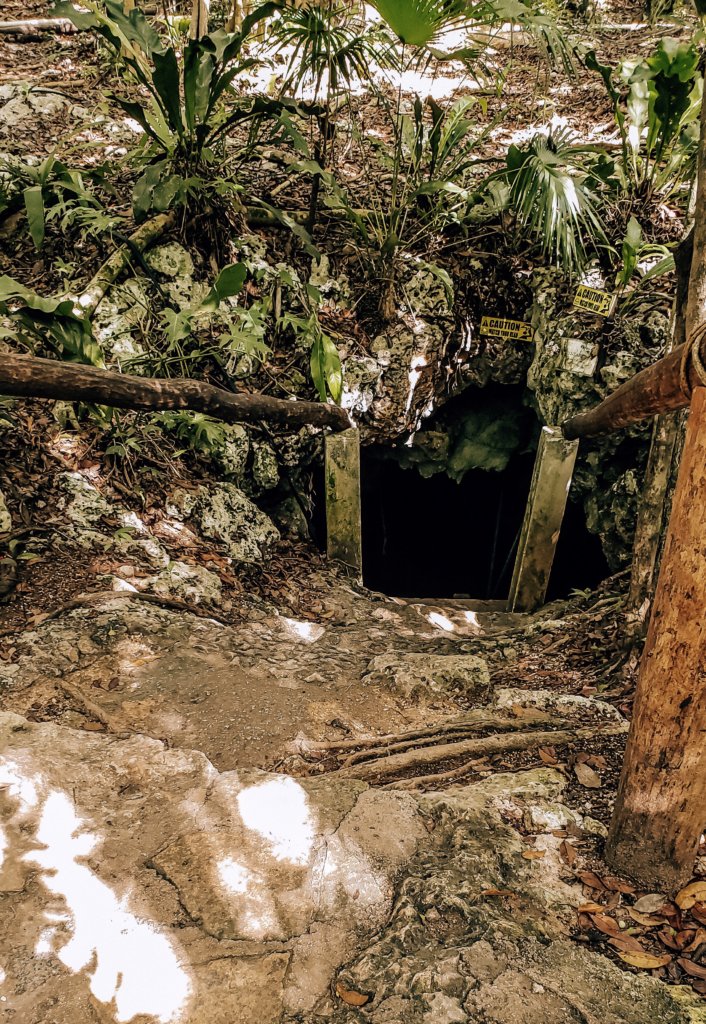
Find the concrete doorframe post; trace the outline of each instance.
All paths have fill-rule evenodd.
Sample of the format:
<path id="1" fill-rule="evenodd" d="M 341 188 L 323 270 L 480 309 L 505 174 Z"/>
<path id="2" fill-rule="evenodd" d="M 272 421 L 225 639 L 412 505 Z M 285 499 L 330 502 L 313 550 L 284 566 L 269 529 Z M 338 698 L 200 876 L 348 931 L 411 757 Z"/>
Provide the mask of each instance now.
<path id="1" fill-rule="evenodd" d="M 529 494 L 513 574 L 507 608 L 512 612 L 533 612 L 544 603 L 571 482 L 579 442 L 565 440 L 560 427 L 544 426 L 541 432 Z"/>

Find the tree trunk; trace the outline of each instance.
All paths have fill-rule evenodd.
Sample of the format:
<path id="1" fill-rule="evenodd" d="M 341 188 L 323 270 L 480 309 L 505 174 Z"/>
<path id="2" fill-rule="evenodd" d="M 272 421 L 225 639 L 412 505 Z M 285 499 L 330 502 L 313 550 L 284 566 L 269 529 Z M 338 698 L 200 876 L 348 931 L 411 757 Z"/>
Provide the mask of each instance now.
<path id="1" fill-rule="evenodd" d="M 75 363 L 64 363 L 49 359 L 3 354 L 0 358 L 0 395 L 95 403 L 118 408 L 152 411 L 187 409 L 203 413 L 226 422 L 257 422 L 263 420 L 295 429 L 306 424 L 332 428 L 337 431 L 348 429 L 351 425 L 347 412 L 340 407 L 322 403 L 284 400 L 258 394 L 234 394 L 200 381 L 189 379 L 158 379 L 133 376 Z"/>
<path id="2" fill-rule="evenodd" d="M 208 33 L 209 4 L 211 0 L 192 0 L 192 12 L 189 32 L 190 38 L 195 40 L 200 39 Z"/>
<path id="3" fill-rule="evenodd" d="M 706 580 L 706 387 L 698 386 L 693 391 L 688 424 L 654 604 L 636 690 L 633 716 L 614 813 L 606 846 L 606 859 L 614 869 L 637 878 L 644 886 L 663 888 L 678 887 L 690 878 L 706 816 Z M 702 105 L 694 243 L 686 317 L 686 338 L 692 338 L 706 320 L 706 106 Z"/>
<path id="4" fill-rule="evenodd" d="M 655 589 L 664 535 L 669 518 L 673 488 L 684 438 L 685 414 L 681 410 L 659 415 L 655 419 L 638 514 L 633 550 L 630 585 L 627 604 L 632 635 L 635 640 L 644 638 Z M 670 335 L 666 348 L 667 353 L 686 342 L 686 312 L 693 251 L 693 232 L 689 231 L 675 253 L 677 282 L 670 327 Z"/>

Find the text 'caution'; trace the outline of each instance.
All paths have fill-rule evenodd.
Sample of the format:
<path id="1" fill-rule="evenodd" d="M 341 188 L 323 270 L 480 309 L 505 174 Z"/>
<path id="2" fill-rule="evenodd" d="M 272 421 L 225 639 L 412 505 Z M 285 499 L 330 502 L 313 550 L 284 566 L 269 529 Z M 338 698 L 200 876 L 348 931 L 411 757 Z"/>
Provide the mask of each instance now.
<path id="1" fill-rule="evenodd" d="M 499 317 L 483 316 L 481 320 L 480 333 L 482 335 L 507 339 L 532 341 L 532 329 L 530 324 L 520 321 Z"/>

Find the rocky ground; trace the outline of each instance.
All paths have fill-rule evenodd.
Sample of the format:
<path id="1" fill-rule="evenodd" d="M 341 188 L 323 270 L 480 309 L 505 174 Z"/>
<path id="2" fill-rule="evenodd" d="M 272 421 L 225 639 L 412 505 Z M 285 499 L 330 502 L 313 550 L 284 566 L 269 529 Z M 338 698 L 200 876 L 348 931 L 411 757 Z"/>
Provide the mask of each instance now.
<path id="1" fill-rule="evenodd" d="M 175 487 L 159 515 L 141 517 L 90 472 L 62 471 L 44 482 L 53 499 L 35 512 L 32 561 L 3 611 L 9 621 L 0 668 L 0 914 L 0 997 L 7 1020 L 47 1024 L 120 1021 L 243 1024 L 367 1020 L 381 1024 L 625 1022 L 683 1024 L 706 1019 L 696 992 L 669 979 L 669 965 L 640 970 L 619 959 L 646 931 L 625 915 L 639 893 L 607 873 L 599 858 L 629 711 L 631 666 L 620 638 L 620 584 L 524 618 L 465 601 L 407 603 L 367 591 L 313 555 L 298 565 L 300 593 L 286 605 L 279 591 L 225 592 L 215 566 L 246 572 L 264 558 L 274 564 L 283 545 L 271 520 L 231 483 Z M 50 585 L 66 550 L 79 553 L 76 586 L 58 601 Z M 601 956 L 594 922 L 617 921 Z M 470 760 L 453 742 L 481 745 Z M 173 537 L 193 536 L 178 558 Z"/>
<path id="2" fill-rule="evenodd" d="M 625 740 L 638 653 L 623 610 L 624 575 L 530 617 L 508 615 L 496 603 L 404 601 L 369 591 L 325 560 L 307 536 L 311 472 L 321 462 L 321 438 L 308 429 L 285 439 L 257 428 L 229 427 L 197 455 L 174 428 L 124 416 L 102 424 L 63 404 L 1 403 L 0 413 L 0 842 L 0 1010 L 12 1024 L 315 1024 L 613 1024 L 699 1024 L 705 1009 L 706 904 L 674 902 L 670 893 L 644 894 L 608 871 L 601 857 Z M 355 259 L 339 258 L 340 238 L 317 238 L 332 255 L 302 270 L 278 232 L 242 234 L 232 255 L 249 266 L 248 301 L 273 293 L 292 301 L 310 278 L 325 297 L 320 320 L 336 341 L 344 363 L 344 402 L 361 425 L 366 443 L 391 444 L 418 430 L 403 456 L 425 472 L 462 473 L 510 454 L 480 438 L 477 421 L 419 423 L 464 389 L 494 383 L 523 386 L 539 422 L 553 423 L 591 404 L 654 357 L 665 341 L 667 303 L 636 308 L 605 327 L 572 311 L 568 284 L 516 253 L 457 250 L 449 284 L 419 253 L 401 255 L 400 300 L 393 320 L 382 326 Z M 3 154 L 35 161 L 54 151 L 86 166 L 123 157 L 132 132 L 101 94 L 115 70 L 85 35 L 2 43 L 5 65 L 0 84 L 0 144 Z M 204 297 L 215 272 L 192 238 L 159 244 L 104 297 L 93 324 L 109 362 L 140 361 L 164 293 L 181 308 Z M 637 431 L 623 441 L 584 448 L 574 487 L 614 569 L 629 552 L 646 435 Z M 494 152 L 529 126 L 545 126 L 561 104 L 572 127 L 594 140 L 612 132 L 600 84 L 585 75 L 569 93 L 557 74 L 528 100 L 527 81 L 538 76 L 536 55 L 520 49 L 508 78 L 506 119 L 493 138 Z M 4 223 L 0 269 L 45 293 L 81 286 L 112 249 L 105 238 L 50 231 L 39 255 L 16 216 Z M 307 349 L 287 343 L 262 364 L 238 362 L 229 383 L 281 396 L 311 397 Z M 535 348 L 478 338 L 483 311 L 532 319 Z M 654 30 L 643 24 L 618 38 L 597 30 L 599 55 L 613 60 L 653 45 Z M 129 222 L 129 175 L 119 172 L 108 212 Z M 283 184 L 275 164 L 248 185 L 266 191 Z M 46 14 L 38 0 L 6 15 Z M 657 235 L 676 238 L 676 222 Z M 301 208 L 305 192 L 286 196 Z"/>

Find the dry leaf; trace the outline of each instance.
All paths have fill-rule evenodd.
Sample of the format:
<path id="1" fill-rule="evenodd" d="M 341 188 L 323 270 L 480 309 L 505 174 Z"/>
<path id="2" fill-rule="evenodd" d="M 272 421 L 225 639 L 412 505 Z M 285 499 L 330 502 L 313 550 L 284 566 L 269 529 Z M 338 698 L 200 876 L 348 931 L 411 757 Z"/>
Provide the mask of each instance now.
<path id="1" fill-rule="evenodd" d="M 696 932 L 693 941 L 688 946 L 684 947 L 684 952 L 692 952 L 697 949 L 704 943 L 706 943 L 706 930 L 700 926 Z"/>
<path id="2" fill-rule="evenodd" d="M 526 850 L 522 852 L 522 857 L 527 860 L 534 860 L 543 858 L 547 852 L 544 850 Z"/>
<path id="3" fill-rule="evenodd" d="M 643 948 L 637 939 L 628 935 L 621 935 L 609 938 L 608 944 L 621 952 L 633 952 L 640 953 L 644 951 Z"/>
<path id="4" fill-rule="evenodd" d="M 617 922 L 612 918 L 606 915 L 597 913 L 590 915 L 593 923 L 596 928 L 604 934 L 611 936 L 619 935 L 621 930 Z"/>
<path id="5" fill-rule="evenodd" d="M 610 890 L 626 894 L 633 894 L 635 891 L 635 887 L 631 884 L 622 879 L 615 876 L 605 875 L 602 878 L 603 885 Z"/>
<path id="6" fill-rule="evenodd" d="M 559 851 L 562 858 L 568 866 L 573 868 L 577 862 L 578 856 L 576 849 L 568 842 L 565 840 L 560 844 Z"/>
<path id="7" fill-rule="evenodd" d="M 574 772 L 580 784 L 587 788 L 600 788 L 602 784 L 601 780 L 597 773 L 589 766 L 585 763 L 581 762 L 577 762 L 574 766 Z"/>
<path id="8" fill-rule="evenodd" d="M 683 910 L 691 908 L 698 902 L 702 902 L 706 901 L 706 879 L 702 879 L 691 883 L 682 889 L 675 898 L 675 902 L 679 908 Z"/>
<path id="9" fill-rule="evenodd" d="M 371 998 L 370 993 L 361 993 L 343 986 L 341 982 L 337 980 L 336 987 L 336 994 L 342 1001 L 351 1006 L 363 1006 L 369 1002 Z"/>
<path id="10" fill-rule="evenodd" d="M 706 967 L 695 963 L 692 961 L 684 957 L 678 957 L 677 962 L 687 974 L 703 980 L 706 979 Z"/>
<path id="11" fill-rule="evenodd" d="M 645 928 L 650 928 L 660 926 L 667 923 L 667 919 L 662 916 L 653 915 L 642 913 L 632 908 L 627 908 L 627 912 L 632 919 Z"/>
<path id="12" fill-rule="evenodd" d="M 537 751 L 540 758 L 545 765 L 552 766 L 556 765 L 558 762 L 553 748 L 547 748 L 539 747 Z"/>
<path id="13" fill-rule="evenodd" d="M 706 925 L 706 906 L 698 901 L 690 910 L 691 916 L 700 924 Z"/>
<path id="14" fill-rule="evenodd" d="M 596 913 L 602 913 L 605 909 L 605 907 L 593 901 L 586 901 L 577 907 L 577 912 L 589 914 Z"/>
<path id="15" fill-rule="evenodd" d="M 661 894 L 655 893 L 651 893 L 643 896 L 634 902 L 634 909 L 640 912 L 649 914 L 656 913 L 662 909 L 666 901 L 666 897 Z"/>
<path id="16" fill-rule="evenodd" d="M 681 951 L 680 947 L 677 942 L 673 930 L 663 929 L 656 933 L 661 942 L 669 948 L 679 952 Z"/>
<path id="17" fill-rule="evenodd" d="M 667 954 L 656 956 L 646 952 L 621 952 L 619 955 L 620 959 L 632 966 L 642 969 L 655 969 L 665 966 L 671 961 L 671 957 Z"/>
<path id="18" fill-rule="evenodd" d="M 594 871 L 582 871 L 577 873 L 577 876 L 584 884 L 593 889 L 602 890 L 606 888 L 601 879 Z"/>

